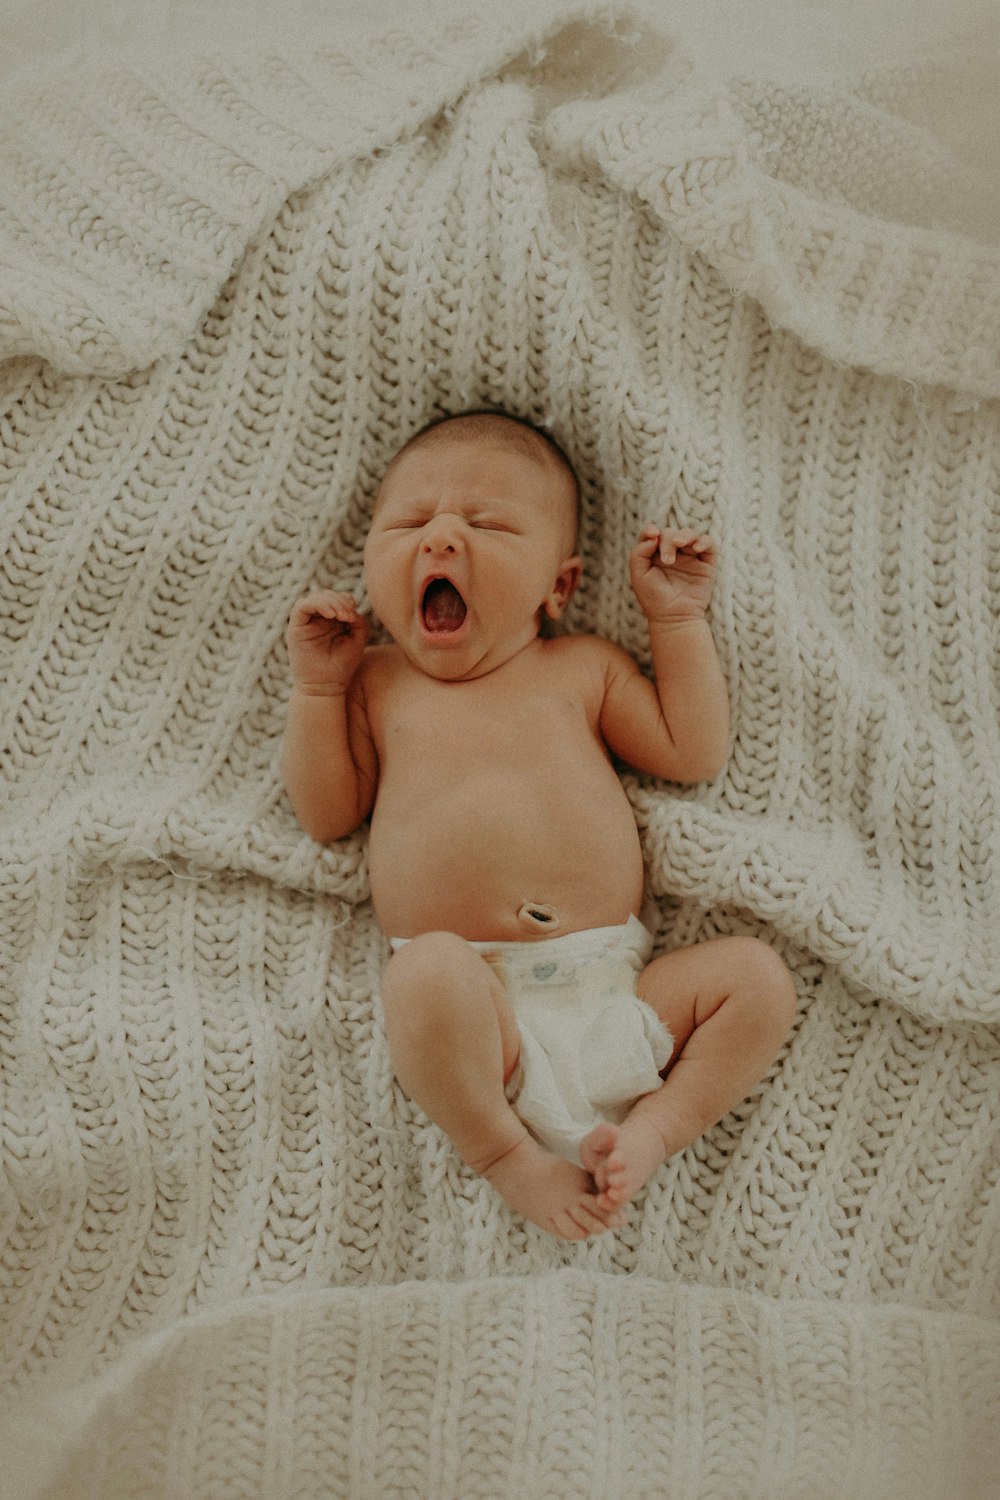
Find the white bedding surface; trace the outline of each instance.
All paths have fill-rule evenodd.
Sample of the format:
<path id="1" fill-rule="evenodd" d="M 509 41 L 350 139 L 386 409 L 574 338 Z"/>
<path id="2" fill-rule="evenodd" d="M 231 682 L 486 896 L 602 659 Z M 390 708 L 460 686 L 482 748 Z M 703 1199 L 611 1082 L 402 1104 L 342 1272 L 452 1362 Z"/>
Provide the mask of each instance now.
<path id="1" fill-rule="evenodd" d="M 0 1494 L 8 1500 L 201 1500 L 400 1495 L 469 1500 L 675 1495 L 682 1500 L 988 1500 L 1000 1460 L 1000 928 L 1000 272 L 994 178 L 947 140 L 948 103 L 982 95 L 997 59 L 984 43 L 832 85 L 714 76 L 669 32 L 606 5 L 514 0 L 504 11 L 383 30 L 344 13 L 324 48 L 286 43 L 70 69 L 9 94 L 0 143 L 0 703 L 5 805 L 0 830 Z M 713 531 L 721 557 L 711 620 L 731 691 L 734 739 L 724 775 L 692 789 L 627 775 L 659 918 L 659 948 L 745 931 L 772 941 L 795 973 L 800 1013 L 782 1056 L 746 1103 L 654 1176 L 627 1229 L 586 1247 L 561 1244 L 512 1215 L 393 1084 L 378 995 L 385 946 L 369 905 L 365 832 L 323 848 L 299 830 L 280 785 L 287 609 L 306 586 L 360 586 L 362 540 L 382 465 L 431 412 L 493 401 L 550 424 L 581 470 L 585 575 L 570 621 L 649 657 L 624 566 L 635 533 L 652 516 Z"/>
<path id="2" fill-rule="evenodd" d="M 699 5 L 682 5 L 672 0 L 643 0 L 642 11 L 663 25 L 682 28 L 691 46 L 700 50 L 703 65 L 724 77 L 745 71 L 780 77 L 850 72 L 971 38 L 995 37 L 1000 20 L 992 0 L 884 0 L 876 7 L 863 0 L 752 0 L 734 7 L 728 0 L 705 0 Z M 388 0 L 338 0 L 203 0 L 91 0 L 85 7 L 76 0 L 7 0 L 0 23 L 0 75 L 55 62 L 94 65 L 128 53 L 159 53 L 165 48 L 222 44 L 247 35 L 286 41 L 296 30 L 320 34 L 346 12 L 391 20 L 400 10 Z M 414 0 L 406 9 L 411 18 L 448 12 L 489 15 L 487 0 Z"/>

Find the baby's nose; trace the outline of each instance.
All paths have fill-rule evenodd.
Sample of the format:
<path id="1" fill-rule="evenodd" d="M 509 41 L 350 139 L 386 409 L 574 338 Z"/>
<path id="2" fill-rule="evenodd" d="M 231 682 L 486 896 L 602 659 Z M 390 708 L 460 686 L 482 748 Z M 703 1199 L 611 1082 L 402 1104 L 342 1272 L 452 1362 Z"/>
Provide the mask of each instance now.
<path id="1" fill-rule="evenodd" d="M 432 519 L 425 529 L 421 544 L 421 550 L 426 553 L 456 553 L 460 545 L 459 528 L 449 517 L 439 516 Z"/>

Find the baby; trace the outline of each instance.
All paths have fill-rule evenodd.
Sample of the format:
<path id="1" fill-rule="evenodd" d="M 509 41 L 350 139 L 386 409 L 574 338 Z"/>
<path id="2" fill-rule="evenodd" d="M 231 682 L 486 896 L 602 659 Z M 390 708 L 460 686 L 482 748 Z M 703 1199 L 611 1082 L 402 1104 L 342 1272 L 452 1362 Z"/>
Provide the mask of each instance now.
<path id="1" fill-rule="evenodd" d="M 393 643 L 368 647 L 368 626 L 351 595 L 326 590 L 307 594 L 292 609 L 286 637 L 293 681 L 281 764 L 288 794 L 301 825 L 320 842 L 342 838 L 371 816 L 369 866 L 374 910 L 392 949 L 382 984 L 388 1042 L 399 1084 L 515 1211 L 555 1235 L 576 1241 L 625 1224 L 628 1204 L 668 1156 L 683 1149 L 747 1096 L 777 1055 L 794 1019 L 795 991 L 789 970 L 771 948 L 754 938 L 725 936 L 651 959 L 652 937 L 642 922 L 643 860 L 636 822 L 611 757 L 669 781 L 694 782 L 719 775 L 728 749 L 727 690 L 706 616 L 715 573 L 714 543 L 694 530 L 645 526 L 630 556 L 631 585 L 648 621 L 655 686 L 623 649 L 596 636 L 551 633 L 581 578 L 581 558 L 575 553 L 578 488 L 566 456 L 546 433 L 509 414 L 481 411 L 440 419 L 417 433 L 392 460 L 382 480 L 364 553 L 370 603 Z"/>

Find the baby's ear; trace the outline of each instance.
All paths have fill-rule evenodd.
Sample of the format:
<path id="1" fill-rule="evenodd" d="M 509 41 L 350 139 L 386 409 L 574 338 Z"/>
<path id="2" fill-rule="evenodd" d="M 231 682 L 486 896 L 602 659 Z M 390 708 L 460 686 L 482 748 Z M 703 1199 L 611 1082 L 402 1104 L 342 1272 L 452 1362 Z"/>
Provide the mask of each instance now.
<path id="1" fill-rule="evenodd" d="M 565 561 L 561 566 L 551 590 L 544 602 L 544 610 L 549 619 L 557 620 L 565 609 L 577 587 L 582 574 L 582 559 L 578 556 L 573 556 Z"/>

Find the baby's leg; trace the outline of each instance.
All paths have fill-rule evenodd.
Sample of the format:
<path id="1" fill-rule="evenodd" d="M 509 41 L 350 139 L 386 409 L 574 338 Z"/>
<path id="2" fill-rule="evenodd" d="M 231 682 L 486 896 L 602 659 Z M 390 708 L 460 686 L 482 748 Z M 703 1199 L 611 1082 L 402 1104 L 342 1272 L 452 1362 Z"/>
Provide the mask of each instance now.
<path id="1" fill-rule="evenodd" d="M 791 974 L 779 956 L 764 943 L 752 938 L 733 937 L 711 940 L 661 956 L 646 967 L 637 983 L 637 993 L 656 1011 L 670 1031 L 675 1043 L 663 1086 L 639 1099 L 621 1126 L 597 1125 L 581 1146 L 581 1159 L 599 1187 L 598 1205 L 608 1211 L 630 1200 L 666 1158 L 684 1149 L 744 1099 L 764 1075 L 779 1052 L 795 1017 L 795 989 Z"/>
<path id="2" fill-rule="evenodd" d="M 626 1222 L 623 1210 L 598 1206 L 593 1179 L 581 1168 L 548 1152 L 532 1137 L 507 1100 L 504 1089 L 519 1057 L 520 1035 L 502 985 L 483 957 L 458 935 L 436 931 L 413 939 L 393 955 L 386 969 L 382 989 L 389 1047 L 400 1086 L 450 1137 L 464 1161 L 487 1180 L 516 1211 L 555 1235 L 578 1241 Z"/>

